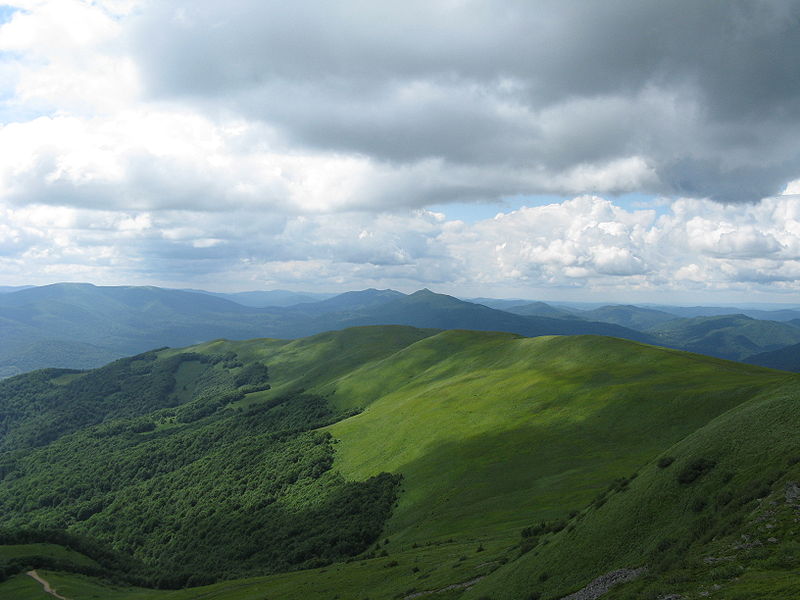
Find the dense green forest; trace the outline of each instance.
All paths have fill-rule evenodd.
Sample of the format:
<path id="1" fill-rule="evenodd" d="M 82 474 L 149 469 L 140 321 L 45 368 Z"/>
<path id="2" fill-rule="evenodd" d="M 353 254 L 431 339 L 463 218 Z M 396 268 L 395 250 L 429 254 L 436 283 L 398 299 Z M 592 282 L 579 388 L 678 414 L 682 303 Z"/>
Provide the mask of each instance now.
<path id="1" fill-rule="evenodd" d="M 48 369 L 1 382 L 0 410 L 5 414 L 3 448 L 14 448 L 3 455 L 0 507 L 6 529 L 64 530 L 109 545 L 115 552 L 135 558 L 142 566 L 131 573 L 133 580 L 162 587 L 179 587 L 233 577 L 326 564 L 360 553 L 376 540 L 394 504 L 399 477 L 381 473 L 362 482 L 348 482 L 331 469 L 334 451 L 330 433 L 314 431 L 353 413 L 333 410 L 320 395 L 291 393 L 248 408 L 232 407 L 248 393 L 268 389 L 268 367 L 256 361 L 245 365 L 231 352 L 219 355 L 180 353 L 159 359 L 155 350 L 87 373 Z"/>

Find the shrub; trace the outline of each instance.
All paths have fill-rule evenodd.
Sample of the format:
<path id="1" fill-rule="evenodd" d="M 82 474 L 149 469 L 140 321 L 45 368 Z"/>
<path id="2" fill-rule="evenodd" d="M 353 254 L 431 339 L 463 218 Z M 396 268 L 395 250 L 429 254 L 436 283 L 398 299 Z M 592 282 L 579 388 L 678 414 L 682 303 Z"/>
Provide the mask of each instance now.
<path id="1" fill-rule="evenodd" d="M 730 490 L 725 490 L 717 495 L 716 500 L 717 505 L 721 507 L 726 505 L 730 503 L 733 498 L 733 494 Z"/>
<path id="2" fill-rule="evenodd" d="M 685 485 L 692 483 L 715 467 L 716 463 L 715 461 L 703 458 L 698 458 L 687 464 L 677 477 L 678 482 Z"/>
<path id="3" fill-rule="evenodd" d="M 743 572 L 743 568 L 736 564 L 724 564 L 726 565 L 721 565 L 714 568 L 710 571 L 709 575 L 712 580 L 717 581 L 728 580 L 738 576 Z"/>
<path id="4" fill-rule="evenodd" d="M 662 469 L 668 467 L 674 462 L 675 458 L 671 456 L 665 456 L 667 457 L 662 457 L 658 460 L 657 465 L 658 467 Z"/>

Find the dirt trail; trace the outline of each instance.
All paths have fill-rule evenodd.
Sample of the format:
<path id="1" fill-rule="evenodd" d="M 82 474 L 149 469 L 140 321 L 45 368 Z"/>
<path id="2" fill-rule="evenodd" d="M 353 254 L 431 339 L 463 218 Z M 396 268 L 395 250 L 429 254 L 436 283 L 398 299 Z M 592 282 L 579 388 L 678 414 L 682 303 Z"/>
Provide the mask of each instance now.
<path id="1" fill-rule="evenodd" d="M 35 580 L 42 585 L 45 592 L 53 596 L 62 600 L 69 600 L 61 595 L 51 588 L 50 584 L 37 573 L 35 569 L 26 573 L 26 574 Z"/>
<path id="2" fill-rule="evenodd" d="M 441 593 L 442 592 L 458 589 L 465 589 L 473 586 L 484 578 L 484 575 L 462 583 L 452 584 L 439 589 L 416 592 L 405 596 L 404 600 L 412 600 L 423 596 Z"/>

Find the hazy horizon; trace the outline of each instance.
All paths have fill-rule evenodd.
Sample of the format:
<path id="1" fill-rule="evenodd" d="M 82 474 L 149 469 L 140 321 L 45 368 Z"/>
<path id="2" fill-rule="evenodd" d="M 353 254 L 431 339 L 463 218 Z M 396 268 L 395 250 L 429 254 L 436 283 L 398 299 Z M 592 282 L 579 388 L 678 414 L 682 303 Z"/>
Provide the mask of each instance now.
<path id="1" fill-rule="evenodd" d="M 277 292 L 293 294 L 331 297 L 350 292 L 362 292 L 372 290 L 384 291 L 389 290 L 397 291 L 407 295 L 426 289 L 434 293 L 452 296 L 466 301 L 486 300 L 541 302 L 556 304 L 593 307 L 607 304 L 611 305 L 666 306 L 684 307 L 699 306 L 735 307 L 752 309 L 765 308 L 800 308 L 800 301 L 787 299 L 783 302 L 762 302 L 750 300 L 742 300 L 737 302 L 721 301 L 694 302 L 690 299 L 684 302 L 666 301 L 644 301 L 600 299 L 571 299 L 555 297 L 548 299 L 538 297 L 486 295 L 482 294 L 468 295 L 452 293 L 432 287 L 398 289 L 394 288 L 357 288 L 337 290 L 285 289 L 286 288 L 221 290 L 198 288 L 160 286 L 144 284 L 140 287 L 153 287 L 170 290 L 228 295 Z M 47 284 L 31 285 L 27 284 L 17 285 L 0 285 L 0 293 L 10 293 L 24 289 L 63 284 L 92 285 L 98 287 L 139 287 L 131 284 L 99 284 L 83 281 L 54 281 Z"/>

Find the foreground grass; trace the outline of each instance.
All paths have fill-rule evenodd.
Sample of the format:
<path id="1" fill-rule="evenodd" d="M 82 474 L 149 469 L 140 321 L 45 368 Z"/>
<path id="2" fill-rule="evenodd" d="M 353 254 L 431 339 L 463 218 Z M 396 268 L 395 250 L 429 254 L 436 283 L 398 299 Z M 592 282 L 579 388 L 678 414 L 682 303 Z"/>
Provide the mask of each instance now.
<path id="1" fill-rule="evenodd" d="M 454 583 L 470 581 L 486 575 L 499 566 L 499 560 L 506 560 L 507 546 L 484 544 L 481 553 L 475 543 L 454 541 L 400 552 L 389 552 L 388 556 L 333 565 L 326 568 L 224 582 L 204 587 L 170 591 L 154 590 L 115 585 L 86 576 L 43 570 L 38 571 L 57 591 L 72 600 L 192 600 L 202 598 L 210 600 L 304 600 L 308 598 L 373 599 L 403 596 L 417 592 L 439 590 Z M 23 574 L 0 584 L 0 597 L 24 600 L 42 597 L 40 586 Z M 441 600 L 442 594 L 435 594 L 435 599 Z M 385 547 L 391 549 L 391 542 Z"/>

